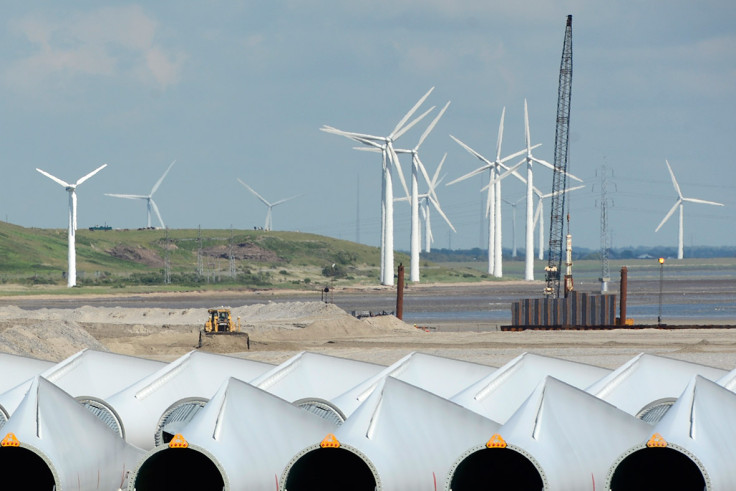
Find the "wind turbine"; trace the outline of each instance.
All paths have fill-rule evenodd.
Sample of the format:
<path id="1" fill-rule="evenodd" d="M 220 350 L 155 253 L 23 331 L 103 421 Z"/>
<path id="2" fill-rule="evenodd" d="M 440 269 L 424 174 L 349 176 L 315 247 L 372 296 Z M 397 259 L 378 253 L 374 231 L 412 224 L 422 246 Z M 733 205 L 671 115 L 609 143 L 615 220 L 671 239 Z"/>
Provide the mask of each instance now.
<path id="1" fill-rule="evenodd" d="M 567 193 L 576 190 L 584 188 L 586 185 L 580 185 L 570 188 L 568 188 L 561 193 L 560 191 L 543 194 L 538 188 L 534 187 L 533 192 L 537 195 L 538 201 L 537 208 L 534 214 L 532 229 L 532 234 L 539 221 L 538 236 L 539 247 L 538 254 L 539 260 L 543 260 L 544 244 L 544 219 L 543 200 L 559 194 Z"/>
<path id="2" fill-rule="evenodd" d="M 148 195 L 113 194 L 107 193 L 104 195 L 113 197 L 129 199 L 139 199 L 146 200 L 147 206 L 147 227 L 151 229 L 151 218 L 152 210 L 154 211 L 158 218 L 161 228 L 166 228 L 158 208 L 153 198 L 153 196 L 172 167 L 177 160 L 173 160 L 164 173 L 155 184 Z"/>
<path id="3" fill-rule="evenodd" d="M 436 188 L 441 179 L 438 180 L 441 169 L 448 155 L 445 153 L 436 170 L 431 180 L 428 180 L 428 192 L 418 195 L 418 200 L 420 213 L 424 222 L 425 234 L 425 252 L 431 252 L 431 243 L 434 241 L 431 228 L 431 204 L 443 218 L 454 233 L 456 230 L 446 215 L 442 210 L 436 195 Z M 408 197 L 396 198 L 396 201 L 408 201 Z"/>
<path id="4" fill-rule="evenodd" d="M 272 203 L 268 201 L 264 198 L 258 193 L 239 178 L 236 180 L 253 194 L 262 202 L 267 206 L 267 212 L 265 221 L 264 230 L 268 231 L 272 230 L 272 209 L 276 206 L 291 200 L 302 195 L 297 195 L 277 201 Z"/>
<path id="5" fill-rule="evenodd" d="M 516 209 L 519 203 L 520 203 L 526 198 L 523 196 L 515 201 L 511 201 L 504 198 L 503 201 L 508 204 L 512 207 L 512 256 L 513 258 L 517 257 L 516 230 Z"/>
<path id="6" fill-rule="evenodd" d="M 381 205 L 382 232 L 381 241 L 381 271 L 380 278 L 381 284 L 389 286 L 394 285 L 393 258 L 394 249 L 393 228 L 393 193 L 392 174 L 393 166 L 396 165 L 401 183 L 408 197 L 409 193 L 400 165 L 399 160 L 392 143 L 427 115 L 434 108 L 431 108 L 416 118 L 408 125 L 407 122 L 435 88 L 433 86 L 404 116 L 389 135 L 385 137 L 344 131 L 325 125 L 320 129 L 325 132 L 346 137 L 368 146 L 370 150 L 376 149 L 382 153 L 382 182 Z"/>
<path id="7" fill-rule="evenodd" d="M 503 108 L 498 133 L 496 159 L 492 162 L 452 135 L 449 135 L 468 152 L 476 157 L 484 163 L 481 167 L 448 183 L 448 186 L 469 178 L 488 170 L 489 174 L 489 184 L 482 190 L 488 189 L 486 212 L 489 222 L 488 263 L 488 273 L 498 277 L 502 277 L 501 222 L 500 202 L 501 194 L 500 181 L 512 172 L 519 180 L 524 180 L 515 170 L 506 166 L 505 162 L 524 154 L 528 149 L 521 150 L 501 159 L 501 150 L 505 113 L 505 108 Z M 501 174 L 501 168 L 507 171 L 502 178 Z M 536 144 L 533 148 L 540 146 Z"/>
<path id="8" fill-rule="evenodd" d="M 420 282 L 419 265 L 419 258 L 421 246 L 421 239 L 419 213 L 418 173 L 422 173 L 428 185 L 431 184 L 430 180 L 425 168 L 420 160 L 418 152 L 419 148 L 450 105 L 449 100 L 448 102 L 426 129 L 418 141 L 417 145 L 412 150 L 396 150 L 397 153 L 410 153 L 412 157 L 411 192 L 410 196 L 411 210 L 410 255 L 410 281 L 415 282 Z M 434 189 L 430 186 L 430 193 L 434 193 Z"/>
<path id="9" fill-rule="evenodd" d="M 108 165 L 104 164 L 95 170 L 80 178 L 72 185 L 36 167 L 37 171 L 64 187 L 69 194 L 68 244 L 68 257 L 67 286 L 72 287 L 76 286 L 76 264 L 75 241 L 75 234 L 77 227 L 77 201 L 76 188 Z"/>
<path id="10" fill-rule="evenodd" d="M 554 165 L 533 156 L 531 151 L 533 147 L 531 145 L 527 100 L 524 99 L 525 134 L 526 154 L 525 160 L 527 164 L 526 187 L 526 200 L 525 261 L 525 280 L 530 281 L 534 281 L 534 259 L 533 236 L 534 228 L 533 207 L 533 196 L 534 192 L 533 175 L 532 167 L 534 162 L 538 163 L 554 171 Z M 582 180 L 568 173 L 566 174 L 571 178 L 582 183 Z"/>
<path id="11" fill-rule="evenodd" d="M 675 189 L 677 193 L 678 197 L 675 203 L 655 230 L 656 233 L 672 215 L 679 206 L 679 222 L 678 245 L 678 252 L 677 259 L 683 259 L 683 239 L 684 235 L 683 228 L 683 207 L 684 202 L 689 202 L 713 205 L 718 206 L 724 206 L 724 204 L 700 199 L 684 197 L 678 184 L 674 174 L 668 161 L 666 159 L 666 164 L 672 180 Z"/>

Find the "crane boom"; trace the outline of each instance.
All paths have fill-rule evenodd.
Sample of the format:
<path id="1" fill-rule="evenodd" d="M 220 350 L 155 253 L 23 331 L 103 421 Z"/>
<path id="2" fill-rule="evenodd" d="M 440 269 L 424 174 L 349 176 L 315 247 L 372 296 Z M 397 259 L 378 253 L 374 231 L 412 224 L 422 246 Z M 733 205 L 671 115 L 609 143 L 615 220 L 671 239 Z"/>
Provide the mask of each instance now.
<path id="1" fill-rule="evenodd" d="M 545 293 L 555 298 L 559 297 L 561 266 L 564 243 L 565 200 L 567 184 L 567 175 L 569 140 L 568 140 L 572 78 L 572 15 L 567 16 L 566 26 L 560 68 L 559 79 L 554 154 L 554 164 L 548 256 L 548 264 L 546 268 L 546 284 Z"/>

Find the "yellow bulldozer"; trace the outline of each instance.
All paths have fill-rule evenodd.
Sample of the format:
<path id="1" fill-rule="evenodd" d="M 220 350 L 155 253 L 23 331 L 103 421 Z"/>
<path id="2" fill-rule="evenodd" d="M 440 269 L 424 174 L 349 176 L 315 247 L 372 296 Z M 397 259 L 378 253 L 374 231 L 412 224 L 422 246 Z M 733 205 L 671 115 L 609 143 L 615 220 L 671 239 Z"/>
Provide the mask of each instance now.
<path id="1" fill-rule="evenodd" d="M 241 325 L 239 316 L 236 323 L 233 321 L 230 307 L 220 307 L 216 308 L 208 309 L 208 318 L 199 334 L 199 341 L 198 348 L 208 351 L 219 352 L 238 352 L 250 349 L 249 337 L 247 333 L 241 331 Z"/>

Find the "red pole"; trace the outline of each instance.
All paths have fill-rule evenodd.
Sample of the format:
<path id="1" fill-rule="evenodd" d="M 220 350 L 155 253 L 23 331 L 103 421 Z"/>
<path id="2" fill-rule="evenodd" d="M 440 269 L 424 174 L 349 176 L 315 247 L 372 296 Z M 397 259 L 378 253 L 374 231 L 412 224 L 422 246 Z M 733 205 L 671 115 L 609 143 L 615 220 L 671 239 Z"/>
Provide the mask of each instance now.
<path id="1" fill-rule="evenodd" d="M 404 277 L 404 268 L 403 263 L 400 263 L 398 267 L 397 295 L 396 308 L 396 317 L 401 320 L 403 317 L 403 299 Z"/>
<path id="2" fill-rule="evenodd" d="M 620 292 L 620 316 L 619 325 L 624 326 L 626 325 L 627 284 L 627 274 L 628 270 L 626 266 L 621 267 Z"/>

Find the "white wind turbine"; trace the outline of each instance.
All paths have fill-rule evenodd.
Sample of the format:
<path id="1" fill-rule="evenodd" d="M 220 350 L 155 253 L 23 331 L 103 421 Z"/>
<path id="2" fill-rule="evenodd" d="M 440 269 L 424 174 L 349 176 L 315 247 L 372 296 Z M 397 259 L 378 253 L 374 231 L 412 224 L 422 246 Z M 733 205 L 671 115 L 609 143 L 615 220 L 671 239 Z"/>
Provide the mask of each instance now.
<path id="1" fill-rule="evenodd" d="M 501 220 L 501 212 L 500 208 L 501 193 L 500 182 L 507 175 L 512 173 L 521 180 L 525 180 L 514 169 L 506 166 L 505 162 L 524 154 L 527 150 L 522 150 L 501 159 L 501 148 L 504 124 L 505 108 L 503 108 L 498 133 L 496 159 L 492 162 L 455 137 L 450 135 L 456 142 L 484 163 L 481 167 L 448 183 L 448 186 L 469 178 L 488 170 L 489 174 L 489 184 L 482 189 L 488 191 L 486 214 L 489 220 L 488 257 L 488 273 L 498 277 L 502 277 Z M 508 171 L 501 175 L 501 169 Z M 536 144 L 533 148 L 540 146 Z"/>
<path id="2" fill-rule="evenodd" d="M 155 193 L 170 170 L 176 162 L 175 159 L 168 167 L 164 173 L 155 184 L 148 195 L 115 194 L 105 193 L 106 196 L 129 199 L 139 199 L 146 200 L 147 208 L 147 227 L 151 229 L 151 222 L 152 211 L 154 211 L 159 221 L 161 228 L 166 228 L 159 210 L 153 198 L 154 193 Z"/>
<path id="3" fill-rule="evenodd" d="M 512 210 L 512 258 L 517 257 L 516 229 L 516 211 L 518 204 L 525 200 L 525 196 L 523 196 L 515 201 L 511 201 L 504 198 L 503 201 L 511 206 Z"/>
<path id="4" fill-rule="evenodd" d="M 526 187 L 526 208 L 525 251 L 525 280 L 530 281 L 534 281 L 534 264 L 533 235 L 534 230 L 533 205 L 533 197 L 534 191 L 532 166 L 534 162 L 538 163 L 554 171 L 554 165 L 533 156 L 531 152 L 532 148 L 531 144 L 527 103 L 526 98 L 524 101 L 525 135 L 526 155 L 525 160 L 527 164 Z M 577 181 L 582 182 L 579 178 L 567 173 L 567 176 Z"/>
<path id="5" fill-rule="evenodd" d="M 449 101 L 426 129 L 418 141 L 417 145 L 412 150 L 401 150 L 397 149 L 395 153 L 406 153 L 411 154 L 412 158 L 411 191 L 410 195 L 411 211 L 410 254 L 410 281 L 415 282 L 420 282 L 419 265 L 419 258 L 421 246 L 421 239 L 419 213 L 418 173 L 422 173 L 428 185 L 431 184 L 430 180 L 425 168 L 420 160 L 418 152 L 419 148 L 445 112 L 451 103 Z M 430 193 L 434 193 L 434 189 L 430 187 Z"/>
<path id="6" fill-rule="evenodd" d="M 326 125 L 321 128 L 322 131 L 346 137 L 370 147 L 369 149 L 379 149 L 382 154 L 382 178 L 381 211 L 382 228 L 381 243 L 381 267 L 380 278 L 381 284 L 389 286 L 394 285 L 393 258 L 394 249 L 393 228 L 393 191 L 392 176 L 393 166 L 396 165 L 399 177 L 407 196 L 410 195 L 401 169 L 399 160 L 393 146 L 394 141 L 416 124 L 434 108 L 431 108 L 408 124 L 406 123 L 426 99 L 433 90 L 434 86 L 411 108 L 399 122 L 391 133 L 386 137 L 343 131 Z"/>
<path id="7" fill-rule="evenodd" d="M 436 195 L 436 188 L 440 181 L 439 176 L 442 167 L 448 154 L 445 153 L 431 180 L 428 180 L 428 191 L 423 194 L 419 194 L 418 198 L 420 213 L 424 222 L 425 236 L 425 245 L 424 249 L 427 253 L 431 252 L 431 244 L 434 240 L 431 228 L 431 205 L 440 214 L 451 229 L 456 233 L 456 230 L 446 215 L 442 210 Z M 408 197 L 396 198 L 396 201 L 407 201 Z"/>
<path id="8" fill-rule="evenodd" d="M 678 252 L 677 259 L 683 259 L 683 239 L 684 235 L 683 226 L 683 206 L 684 202 L 689 202 L 719 206 L 724 206 L 724 204 L 695 198 L 687 198 L 683 196 L 674 174 L 668 161 L 666 159 L 666 164 L 672 180 L 673 184 L 678 196 L 677 200 L 673 206 L 665 216 L 656 229 L 656 233 L 672 215 L 679 206 L 679 221 L 678 244 Z"/>
<path id="9" fill-rule="evenodd" d="M 254 195 L 262 202 L 267 206 L 267 210 L 264 228 L 267 232 L 272 230 L 272 209 L 276 206 L 301 196 L 302 195 L 297 195 L 277 201 L 272 203 L 268 201 L 248 185 L 237 177 L 237 181 L 247 189 Z"/>
<path id="10" fill-rule="evenodd" d="M 543 260 L 544 246 L 544 217 L 543 202 L 544 200 L 553 196 L 566 193 L 584 188 L 585 184 L 571 188 L 568 188 L 561 193 L 559 191 L 543 194 L 538 188 L 534 187 L 533 192 L 537 195 L 538 199 L 536 211 L 534 213 L 532 229 L 532 234 L 535 227 L 537 227 L 537 223 L 539 223 L 538 234 L 538 256 L 539 260 Z"/>
<path id="11" fill-rule="evenodd" d="M 64 187 L 69 194 L 68 242 L 68 260 L 67 283 L 68 287 L 72 287 L 76 286 L 76 263 L 75 240 L 75 234 L 77 227 L 77 203 L 76 188 L 91 177 L 107 166 L 106 163 L 77 180 L 74 184 L 70 184 L 36 167 L 37 171 Z"/>

